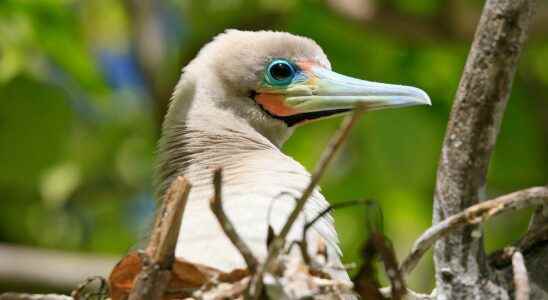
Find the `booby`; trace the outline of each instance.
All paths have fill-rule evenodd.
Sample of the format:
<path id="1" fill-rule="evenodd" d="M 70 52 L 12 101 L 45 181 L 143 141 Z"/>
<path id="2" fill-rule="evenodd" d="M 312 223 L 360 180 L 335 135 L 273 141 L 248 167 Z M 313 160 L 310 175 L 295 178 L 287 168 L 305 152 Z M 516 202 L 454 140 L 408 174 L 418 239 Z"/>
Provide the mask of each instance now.
<path id="1" fill-rule="evenodd" d="M 379 83 L 352 78 L 333 72 L 329 61 L 320 47 L 311 39 L 282 32 L 228 30 L 203 47 L 198 54 L 184 69 L 172 97 L 164 122 L 158 150 L 158 163 L 156 173 L 157 194 L 160 198 L 175 177 L 183 174 L 193 185 L 185 212 L 176 249 L 177 258 L 227 271 L 246 267 L 243 258 L 225 235 L 210 209 L 208 201 L 213 194 L 212 173 L 215 168 L 222 167 L 224 172 L 222 195 L 223 207 L 238 233 L 248 245 L 259 260 L 265 258 L 267 251 L 267 229 L 269 225 L 277 232 L 281 229 L 299 196 L 310 181 L 310 174 L 296 161 L 282 152 L 281 148 L 295 128 L 310 121 L 348 113 L 358 104 L 369 110 L 430 104 L 430 99 L 424 91 L 414 87 Z M 317 222 L 308 233 L 310 253 L 314 253 L 322 242 L 326 246 L 332 275 L 339 279 L 348 279 L 346 272 L 341 270 L 340 251 L 332 217 L 328 215 Z M 315 190 L 306 205 L 302 215 L 289 234 L 289 240 L 299 240 L 302 236 L 304 220 L 310 220 L 329 205 L 319 190 Z"/>

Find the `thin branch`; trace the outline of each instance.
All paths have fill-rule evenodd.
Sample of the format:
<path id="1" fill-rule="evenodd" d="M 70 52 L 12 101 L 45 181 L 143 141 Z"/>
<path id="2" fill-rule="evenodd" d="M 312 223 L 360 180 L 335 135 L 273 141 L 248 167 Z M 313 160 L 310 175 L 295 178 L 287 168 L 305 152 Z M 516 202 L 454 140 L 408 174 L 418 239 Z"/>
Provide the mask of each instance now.
<path id="1" fill-rule="evenodd" d="M 118 257 L 102 256 L 73 252 L 27 247 L 18 245 L 6 244 L 0 243 L 0 281 L 8 284 L 17 282 L 20 287 L 30 287 L 38 285 L 55 290 L 71 290 L 76 286 L 87 278 L 94 276 L 107 276 L 112 268 L 118 261 Z"/>
<path id="2" fill-rule="evenodd" d="M 378 233 L 374 233 L 371 237 L 384 266 L 386 274 L 390 282 L 391 286 L 391 300 L 398 300 L 403 299 L 407 292 L 405 282 L 401 271 L 400 271 L 394 249 L 389 240 L 386 239 L 382 234 Z"/>
<path id="3" fill-rule="evenodd" d="M 94 296 L 100 297 L 100 299 L 107 298 L 109 294 L 109 288 L 107 280 L 103 277 L 99 276 L 94 276 L 87 279 L 79 285 L 71 292 L 71 296 L 75 300 L 79 300 L 83 299 L 85 300 L 89 299 Z M 98 282 L 98 286 L 93 286 L 95 282 Z M 93 292 L 87 291 L 91 289 L 95 289 L 97 291 L 91 291 Z"/>
<path id="4" fill-rule="evenodd" d="M 367 204 L 367 202 L 372 200 L 367 199 L 365 200 L 353 200 L 337 203 L 330 205 L 319 213 L 310 221 L 305 224 L 304 229 L 306 230 L 310 228 L 312 226 L 320 219 L 332 211 L 338 209 L 359 205 L 363 205 Z"/>
<path id="5" fill-rule="evenodd" d="M 415 242 L 410 253 L 405 259 L 401 265 L 401 269 L 404 274 L 408 274 L 412 271 L 426 251 L 439 239 L 459 228 L 465 225 L 474 224 L 479 224 L 491 217 L 507 211 L 516 210 L 548 203 L 548 187 L 533 187 L 505 195 L 496 198 L 473 206 L 455 215 L 451 216 L 427 229 Z"/>
<path id="6" fill-rule="evenodd" d="M 548 230 L 544 229 L 548 226 L 548 205 L 538 206 L 534 212 L 532 216 L 526 233 L 522 239 L 526 241 L 531 240 L 531 237 L 536 237 L 539 233 L 544 232 L 546 237 L 548 234 Z"/>
<path id="7" fill-rule="evenodd" d="M 310 221 L 305 220 L 305 224 L 302 233 L 302 237 L 300 241 L 296 240 L 291 243 L 287 248 L 286 253 L 291 252 L 293 246 L 298 246 L 302 255 L 304 263 L 308 265 L 312 262 L 312 260 L 308 252 L 308 243 L 307 234 L 310 228 L 318 221 L 323 217 L 332 211 L 336 209 L 343 208 L 351 206 L 367 204 L 365 203 L 369 200 L 352 200 L 350 201 L 346 201 L 330 205 L 319 213 Z M 268 230 L 271 230 L 270 226 Z M 324 254 L 327 255 L 327 252 Z"/>
<path id="8" fill-rule="evenodd" d="M 73 300 L 73 298 L 65 295 L 53 294 L 36 294 L 14 293 L 3 293 L 5 294 L 0 294 L 0 300 Z"/>
<path id="9" fill-rule="evenodd" d="M 214 171 L 213 181 L 214 189 L 214 196 L 210 200 L 210 207 L 218 221 L 223 231 L 235 247 L 237 248 L 244 259 L 250 272 L 254 273 L 258 266 L 258 262 L 245 242 L 240 237 L 236 231 L 232 223 L 228 218 L 223 210 L 221 190 L 222 186 L 222 169 L 220 167 Z"/>
<path id="10" fill-rule="evenodd" d="M 541 243 L 548 241 L 548 223 L 543 225 L 535 226 L 534 228 L 530 228 L 518 241 L 511 246 L 508 246 L 494 252 L 488 257 L 489 265 L 493 266 L 496 268 L 500 269 L 505 267 L 511 263 L 512 256 L 515 251 L 519 251 L 526 255 L 535 247 Z"/>
<path id="11" fill-rule="evenodd" d="M 384 266 L 385 272 L 390 282 L 390 295 L 389 299 L 396 300 L 403 299 L 407 293 L 405 282 L 402 274 L 399 269 L 397 259 L 392 245 L 388 239 L 380 232 L 376 231 L 371 233 L 369 238 L 363 247 L 362 254 L 363 263 L 353 281 L 355 286 L 355 289 L 362 299 L 383 299 L 388 298 L 383 295 L 376 275 L 376 271 L 374 263 L 376 257 L 379 257 Z"/>
<path id="12" fill-rule="evenodd" d="M 527 272 L 524 261 L 523 255 L 517 250 L 512 257 L 512 266 L 514 277 L 513 275 L 515 290 L 515 300 L 529 300 L 530 289 L 529 288 L 529 282 Z"/>
<path id="13" fill-rule="evenodd" d="M 129 295 L 129 300 L 148 300 L 161 299 L 170 280 L 171 276 L 171 268 L 175 258 L 174 254 L 183 215 L 191 186 L 184 177 L 179 176 L 174 180 L 165 196 L 162 207 L 157 217 L 150 241 L 144 255 L 143 263 L 144 267 L 136 278 L 132 289 Z"/>
<path id="14" fill-rule="evenodd" d="M 262 278 L 264 274 L 278 255 L 280 251 L 284 246 L 285 240 L 293 225 L 302 211 L 308 199 L 316 187 L 316 186 L 323 175 L 328 165 L 333 159 L 336 153 L 348 136 L 351 129 L 355 124 L 361 115 L 364 109 L 358 106 L 352 115 L 348 116 L 343 120 L 339 129 L 332 138 L 322 154 L 318 163 L 311 177 L 309 184 L 303 192 L 301 196 L 296 202 L 296 204 L 279 234 L 270 244 L 265 262 L 260 267 L 250 284 L 248 293 L 252 299 L 258 299 L 262 290 Z"/>
<path id="15" fill-rule="evenodd" d="M 380 290 L 380 284 L 378 280 L 377 271 L 376 267 L 374 263 L 378 253 L 376 246 L 373 239 L 376 233 L 373 233 L 363 246 L 362 253 L 362 258 L 363 262 L 354 278 L 352 280 L 354 284 L 354 289 L 361 299 L 378 300 L 383 300 L 385 299 Z"/>

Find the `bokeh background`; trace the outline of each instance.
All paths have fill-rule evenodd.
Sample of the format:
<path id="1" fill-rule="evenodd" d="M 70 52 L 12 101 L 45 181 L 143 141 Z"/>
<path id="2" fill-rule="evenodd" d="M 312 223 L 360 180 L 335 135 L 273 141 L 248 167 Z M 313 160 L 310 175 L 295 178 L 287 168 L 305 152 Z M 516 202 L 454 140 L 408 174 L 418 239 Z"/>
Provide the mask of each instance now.
<path id="1" fill-rule="evenodd" d="M 370 113 L 362 119 L 322 183 L 324 195 L 332 202 L 372 197 L 383 210 L 385 234 L 392 240 L 400 259 L 407 253 L 414 239 L 431 224 L 432 198 L 437 162 L 450 108 L 483 2 L 468 0 L 256 0 L 155 1 L 151 0 L 1 0 L 0 5 L 0 244 L 24 245 L 29 247 L 120 257 L 141 240 L 154 210 L 151 174 L 160 125 L 171 92 L 183 66 L 215 35 L 228 28 L 283 30 L 313 38 L 322 46 L 338 72 L 359 78 L 418 86 L 428 91 L 433 103 L 432 108 L 420 107 Z M 486 196 L 493 196 L 530 186 L 547 184 L 548 177 L 548 2 L 538 1 L 537 15 L 533 23 L 531 36 L 521 62 L 490 170 Z M 284 148 L 286 152 L 311 169 L 340 120 L 334 119 L 307 125 L 299 129 Z M 346 262 L 359 262 L 359 248 L 365 238 L 363 209 L 350 209 L 334 212 Z M 498 217 L 486 225 L 486 247 L 490 252 L 516 240 L 526 227 L 530 211 L 524 211 Z M 433 286 L 433 265 L 430 257 L 426 257 L 410 279 L 411 288 L 428 292 Z M 0 284 L 0 291 L 19 289 L 48 289 L 15 285 L 4 279 Z"/>

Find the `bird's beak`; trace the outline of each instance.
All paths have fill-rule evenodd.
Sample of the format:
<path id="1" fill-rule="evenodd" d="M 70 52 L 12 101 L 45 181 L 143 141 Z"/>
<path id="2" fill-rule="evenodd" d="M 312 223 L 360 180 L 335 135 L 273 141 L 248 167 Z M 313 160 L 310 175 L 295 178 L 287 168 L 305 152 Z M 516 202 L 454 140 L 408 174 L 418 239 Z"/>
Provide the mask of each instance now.
<path id="1" fill-rule="evenodd" d="M 282 91 L 260 94 L 257 101 L 272 114 L 277 116 L 295 119 L 295 123 L 350 111 L 358 105 L 366 111 L 420 105 L 432 105 L 429 96 L 422 90 L 414 87 L 381 83 L 357 79 L 339 74 L 325 68 L 314 65 L 301 63 L 297 65 L 303 70 L 300 76 L 296 76 L 292 83 Z"/>
<path id="2" fill-rule="evenodd" d="M 309 70 L 308 80 L 301 84 L 296 84 L 288 89 L 285 103 L 300 112 L 306 112 L 330 110 L 345 109 L 352 109 L 358 104 L 368 110 L 372 110 L 419 105 L 432 105 L 429 96 L 422 90 L 414 87 L 381 83 L 357 79 L 339 74 L 324 68 L 313 66 Z M 303 83 L 306 87 L 302 87 Z"/>

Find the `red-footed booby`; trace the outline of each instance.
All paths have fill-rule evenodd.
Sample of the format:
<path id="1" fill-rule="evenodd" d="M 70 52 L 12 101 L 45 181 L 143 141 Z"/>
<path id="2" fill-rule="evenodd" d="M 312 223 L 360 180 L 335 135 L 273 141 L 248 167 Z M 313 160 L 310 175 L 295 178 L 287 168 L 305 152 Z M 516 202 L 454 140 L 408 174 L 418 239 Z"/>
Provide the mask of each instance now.
<path id="1" fill-rule="evenodd" d="M 175 257 L 227 271 L 246 266 L 239 252 L 225 235 L 210 209 L 208 202 L 213 193 L 212 174 L 215 168 L 222 167 L 224 172 L 222 195 L 224 209 L 238 233 L 260 260 L 265 258 L 267 251 L 267 229 L 270 224 L 277 233 L 281 229 L 299 196 L 309 183 L 310 175 L 299 163 L 283 153 L 280 149 L 296 127 L 309 121 L 349 113 L 358 103 L 368 110 L 430 104 L 430 100 L 423 90 L 412 87 L 379 83 L 351 78 L 331 71 L 331 65 L 321 48 L 311 39 L 282 32 L 261 31 L 255 32 L 228 30 L 203 47 L 197 56 L 186 66 L 173 94 L 163 126 L 163 131 L 159 146 L 157 176 L 158 196 L 162 196 L 168 186 L 176 176 L 184 175 L 193 185 L 183 219 Z M 316 222 L 308 234 L 310 253 L 315 253 L 321 240 L 327 248 L 332 277 L 348 280 L 347 272 L 341 271 L 340 250 L 332 216 L 327 216 Z M 305 217 L 309 221 L 329 204 L 317 189 L 309 199 L 301 217 L 289 234 L 289 240 L 300 240 Z"/>

